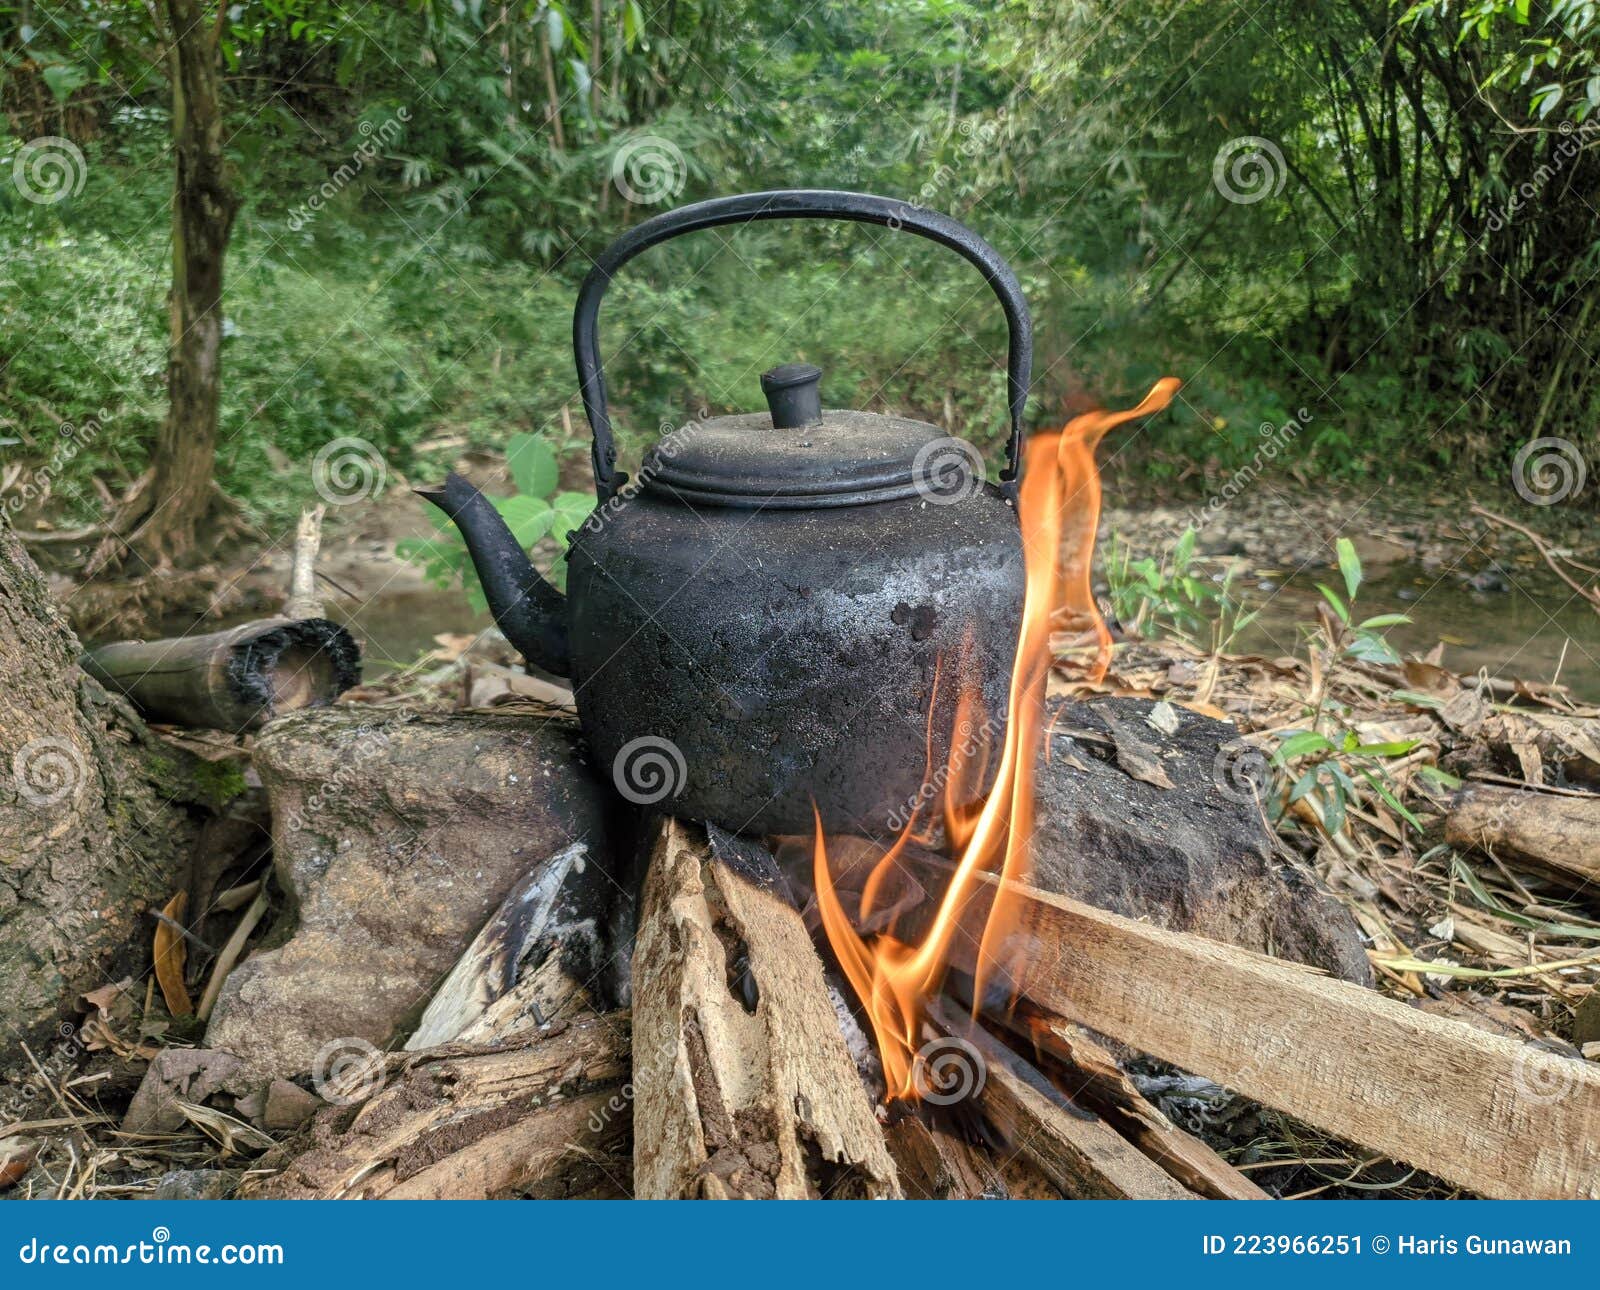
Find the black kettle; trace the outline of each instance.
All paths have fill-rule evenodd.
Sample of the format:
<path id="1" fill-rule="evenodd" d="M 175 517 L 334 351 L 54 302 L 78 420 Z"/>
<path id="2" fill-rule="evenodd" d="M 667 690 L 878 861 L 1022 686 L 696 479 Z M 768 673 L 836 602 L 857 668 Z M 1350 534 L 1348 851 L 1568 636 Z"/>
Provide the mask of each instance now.
<path id="1" fill-rule="evenodd" d="M 1014 493 L 1031 362 L 1031 326 L 1026 302 L 1011 269 L 983 239 L 950 217 L 883 197 L 823 190 L 783 190 L 708 200 L 645 220 L 606 248 L 581 286 L 574 315 L 574 346 L 583 404 L 592 430 L 597 507 L 570 540 L 567 596 L 541 579 L 491 504 L 458 475 L 418 492 L 443 509 L 461 529 L 498 625 L 532 665 L 572 680 L 586 740 L 623 797 L 643 806 L 752 833 L 810 832 L 814 805 L 828 831 L 891 836 L 936 789 L 953 742 L 998 748 L 1023 601 L 1024 573 Z M 998 483 L 987 481 L 978 453 L 937 426 L 897 417 L 823 408 L 817 367 L 789 363 L 762 375 L 768 410 L 694 421 L 667 435 L 645 455 L 636 480 L 617 472 L 597 337 L 599 304 L 617 269 L 645 249 L 680 234 L 734 223 L 788 218 L 834 218 L 876 224 L 929 238 L 970 260 L 998 296 L 1009 325 L 1009 448 Z M 975 729 L 971 705 L 957 705 L 962 692 L 981 694 L 990 729 Z M 988 787 L 973 780 L 962 786 L 973 797 Z"/>

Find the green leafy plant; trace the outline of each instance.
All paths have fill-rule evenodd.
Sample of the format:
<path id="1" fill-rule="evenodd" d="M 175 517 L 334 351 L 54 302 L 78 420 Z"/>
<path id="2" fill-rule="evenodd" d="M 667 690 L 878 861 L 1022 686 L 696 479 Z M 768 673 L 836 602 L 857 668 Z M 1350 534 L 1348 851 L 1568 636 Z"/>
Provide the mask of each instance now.
<path id="1" fill-rule="evenodd" d="M 1319 614 L 1319 631 L 1332 653 L 1364 662 L 1397 665 L 1402 659 L 1381 633 L 1388 628 L 1413 621 L 1408 615 L 1396 613 L 1381 614 L 1357 622 L 1353 620 L 1353 609 L 1363 575 L 1360 559 L 1349 539 L 1339 538 L 1336 543 L 1338 563 L 1346 594 L 1343 598 L 1324 583 L 1317 584 L 1324 603 Z"/>
<path id="2" fill-rule="evenodd" d="M 1226 651 L 1238 635 L 1256 619 L 1258 611 L 1246 612 L 1232 590 L 1237 568 L 1231 563 L 1217 582 L 1199 570 L 1195 555 L 1197 532 L 1191 525 L 1184 532 L 1162 560 L 1146 557 L 1134 561 L 1114 535 L 1104 566 L 1113 609 L 1125 629 L 1150 637 L 1165 635 L 1214 652 Z"/>
<path id="3" fill-rule="evenodd" d="M 1342 830 L 1350 802 L 1360 797 L 1356 781 L 1361 780 L 1404 820 L 1420 832 L 1423 827 L 1412 812 L 1402 804 L 1390 785 L 1384 761 L 1404 756 L 1417 746 L 1417 739 L 1364 743 L 1354 730 L 1345 730 L 1336 739 L 1312 729 L 1288 731 L 1271 755 L 1272 763 L 1289 782 L 1287 792 L 1276 796 L 1273 815 L 1278 818 L 1302 798 L 1310 798 L 1321 808 L 1317 812 L 1330 835 Z"/>
<path id="4" fill-rule="evenodd" d="M 565 537 L 583 523 L 593 508 L 593 499 L 586 493 L 560 490 L 557 458 L 547 442 L 533 434 L 517 434 L 508 443 L 506 457 L 516 492 L 507 497 L 490 499 L 521 547 L 528 551 L 548 536 L 560 544 L 560 553 L 548 576 L 564 589 L 566 572 Z M 437 533 L 434 537 L 406 539 L 396 545 L 396 554 L 405 560 L 422 563 L 425 576 L 441 588 L 462 585 L 474 610 L 482 613 L 488 606 L 463 540 L 452 522 L 435 509 L 432 517 Z"/>

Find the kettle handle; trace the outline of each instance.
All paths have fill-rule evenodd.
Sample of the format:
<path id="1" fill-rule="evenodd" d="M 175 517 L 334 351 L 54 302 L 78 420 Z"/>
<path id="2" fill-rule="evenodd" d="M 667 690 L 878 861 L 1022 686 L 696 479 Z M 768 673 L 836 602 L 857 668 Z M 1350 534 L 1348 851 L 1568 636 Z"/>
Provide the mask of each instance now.
<path id="1" fill-rule="evenodd" d="M 955 251 L 977 267 L 1000 301 L 1009 327 L 1008 396 L 1011 430 L 1002 482 L 1015 480 L 1032 364 L 1032 322 L 1026 300 L 1011 268 L 985 240 L 951 217 L 895 199 L 847 191 L 794 189 L 762 192 L 703 201 L 652 217 L 620 236 L 601 253 L 581 285 L 573 317 L 573 346 L 583 405 L 593 433 L 592 459 L 598 497 L 604 502 L 614 495 L 620 482 L 615 467 L 615 453 L 604 378 L 598 347 L 598 314 L 601 300 L 616 271 L 644 250 L 678 235 L 729 224 L 792 218 L 830 218 L 877 224 L 918 234 Z"/>

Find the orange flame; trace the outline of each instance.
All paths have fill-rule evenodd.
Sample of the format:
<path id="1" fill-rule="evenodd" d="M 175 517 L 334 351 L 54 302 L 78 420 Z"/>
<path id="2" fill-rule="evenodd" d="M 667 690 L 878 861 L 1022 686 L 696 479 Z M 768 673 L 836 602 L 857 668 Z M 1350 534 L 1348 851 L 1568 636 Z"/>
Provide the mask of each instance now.
<path id="1" fill-rule="evenodd" d="M 914 816 L 874 868 L 863 888 L 856 923 L 847 916 L 832 879 L 822 821 L 817 816 L 813 861 L 816 892 L 828 941 L 869 1016 L 884 1070 L 887 1100 L 918 1098 L 916 1062 L 925 1004 L 941 987 L 961 912 L 979 874 L 997 874 L 1024 883 L 1032 872 L 1028 847 L 1034 816 L 1034 767 L 1043 739 L 1044 704 L 1052 659 L 1051 636 L 1054 619 L 1091 630 L 1097 647 L 1092 679 L 1101 680 L 1109 662 L 1111 639 L 1091 592 L 1091 559 L 1102 497 L 1094 456 L 1100 440 L 1114 427 L 1165 409 L 1179 386 L 1176 378 L 1162 378 L 1136 408 L 1120 412 L 1095 411 L 1073 418 L 1061 431 L 1034 436 L 1028 443 L 1018 502 L 1026 577 L 1023 617 L 1009 693 L 1009 714 L 994 786 L 979 807 L 963 806 L 971 795 L 960 788 L 981 779 L 990 749 L 953 739 L 944 792 L 947 842 L 957 858 L 952 877 L 929 927 L 916 945 L 897 939 L 890 930 L 864 935 L 857 931 L 877 910 L 885 885 L 918 825 Z M 980 942 L 974 986 L 975 1009 L 996 969 L 1014 984 L 1023 965 L 999 960 L 1015 921 L 1014 897 L 1002 886 L 989 913 Z M 981 728 L 981 696 L 974 685 L 958 695 L 956 730 Z"/>

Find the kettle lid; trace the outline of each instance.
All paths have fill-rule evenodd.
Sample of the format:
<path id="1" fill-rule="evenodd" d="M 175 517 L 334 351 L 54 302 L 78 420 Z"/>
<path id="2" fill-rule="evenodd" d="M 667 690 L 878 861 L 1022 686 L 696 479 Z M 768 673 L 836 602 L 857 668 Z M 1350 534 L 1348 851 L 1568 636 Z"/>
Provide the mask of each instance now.
<path id="1" fill-rule="evenodd" d="M 847 506 L 941 493 L 940 482 L 951 483 L 934 457 L 952 441 L 941 428 L 914 420 L 859 411 L 821 409 L 820 369 L 808 364 L 786 364 L 764 373 L 761 380 L 769 411 L 723 416 L 686 424 L 663 438 L 644 458 L 639 479 L 647 491 L 692 505 L 715 505 L 739 508 L 802 508 Z M 971 477 L 954 485 L 972 491 Z"/>

